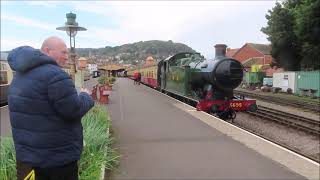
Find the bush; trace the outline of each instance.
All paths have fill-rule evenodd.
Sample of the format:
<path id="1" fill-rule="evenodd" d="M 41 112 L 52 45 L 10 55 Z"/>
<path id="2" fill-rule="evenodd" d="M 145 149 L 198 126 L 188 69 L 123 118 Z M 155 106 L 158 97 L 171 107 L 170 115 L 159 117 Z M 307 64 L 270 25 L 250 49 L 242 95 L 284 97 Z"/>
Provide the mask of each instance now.
<path id="1" fill-rule="evenodd" d="M 106 85 L 113 84 L 116 80 L 116 78 L 115 77 L 111 77 L 101 76 L 100 78 L 99 76 L 98 83 L 101 85 Z"/>
<path id="2" fill-rule="evenodd" d="M 294 91 L 290 88 L 288 88 L 287 91 L 288 94 L 292 94 L 293 92 Z"/>
<path id="3" fill-rule="evenodd" d="M 105 85 L 108 81 L 108 77 L 104 76 L 100 76 L 98 80 L 98 83 L 101 85 Z"/>
<path id="4" fill-rule="evenodd" d="M 111 85 L 112 84 L 116 81 L 116 78 L 114 77 L 110 77 L 109 81 Z"/>
<path id="5" fill-rule="evenodd" d="M 107 131 L 110 129 L 111 125 L 109 117 L 106 112 L 105 107 L 100 105 L 97 105 L 93 108 L 83 117 L 82 122 L 84 130 L 84 147 L 81 158 L 80 163 L 79 170 L 80 180 L 100 179 L 101 175 L 101 169 L 103 165 L 105 168 L 111 170 L 115 168 L 118 163 L 119 155 L 111 147 L 113 140 L 109 135 L 110 133 Z"/>
<path id="6" fill-rule="evenodd" d="M 0 178 L 4 180 L 12 180 L 17 179 L 16 174 L 16 158 L 14 145 L 12 137 L 1 137 L 0 142 Z"/>

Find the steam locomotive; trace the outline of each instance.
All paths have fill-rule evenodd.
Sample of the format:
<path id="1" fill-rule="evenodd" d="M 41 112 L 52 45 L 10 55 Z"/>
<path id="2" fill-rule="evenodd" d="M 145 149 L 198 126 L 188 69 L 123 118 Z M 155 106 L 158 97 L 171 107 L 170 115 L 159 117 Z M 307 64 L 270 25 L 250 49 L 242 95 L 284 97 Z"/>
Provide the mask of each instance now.
<path id="1" fill-rule="evenodd" d="M 246 99 L 234 96 L 233 91 L 235 88 L 239 86 L 243 78 L 243 67 L 241 63 L 236 60 L 229 58 L 225 56 L 226 49 L 226 45 L 222 44 L 218 44 L 215 46 L 216 50 L 216 57 L 212 60 L 207 60 L 199 53 L 194 53 L 186 52 L 176 54 L 158 62 L 157 65 L 144 67 L 140 67 L 137 69 L 128 71 L 129 76 L 134 72 L 141 72 L 141 82 L 167 93 L 173 94 L 187 101 L 192 101 L 196 102 L 196 108 L 199 110 L 214 114 L 223 119 L 228 120 L 228 119 L 232 120 L 236 118 L 236 111 L 257 111 L 257 106 L 255 100 Z"/>

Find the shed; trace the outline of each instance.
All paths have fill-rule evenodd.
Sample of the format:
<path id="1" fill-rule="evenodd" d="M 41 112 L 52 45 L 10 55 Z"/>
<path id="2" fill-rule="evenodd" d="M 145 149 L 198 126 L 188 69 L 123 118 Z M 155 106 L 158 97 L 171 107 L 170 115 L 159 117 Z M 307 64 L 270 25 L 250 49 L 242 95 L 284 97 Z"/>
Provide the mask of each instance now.
<path id="1" fill-rule="evenodd" d="M 98 68 L 99 71 L 103 74 L 109 76 L 118 76 L 118 72 L 119 73 L 125 70 L 125 67 L 121 65 L 113 64 L 109 65 L 107 65 L 99 67 Z"/>
<path id="2" fill-rule="evenodd" d="M 320 71 L 300 71 L 296 73 L 296 87 L 295 91 L 297 94 L 304 95 L 320 97 Z"/>
<path id="3" fill-rule="evenodd" d="M 277 73 L 273 73 L 273 87 L 276 87 L 281 88 L 282 91 L 286 92 L 288 88 L 291 88 L 293 93 L 295 93 L 296 87 L 296 72 L 275 72 Z"/>

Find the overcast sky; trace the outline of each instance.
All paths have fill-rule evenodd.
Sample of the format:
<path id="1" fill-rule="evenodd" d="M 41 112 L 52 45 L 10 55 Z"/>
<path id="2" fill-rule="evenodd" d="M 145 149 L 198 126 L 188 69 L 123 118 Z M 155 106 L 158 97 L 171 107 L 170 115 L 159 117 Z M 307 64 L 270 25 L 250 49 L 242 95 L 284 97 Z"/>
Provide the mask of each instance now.
<path id="1" fill-rule="evenodd" d="M 236 48 L 240 47 L 247 42 L 256 43 L 268 43 L 266 35 L 259 30 L 268 23 L 265 18 L 266 13 L 275 6 L 275 1 L 172 1 L 84 1 L 1 1 L 1 51 L 9 50 L 22 45 L 27 45 L 39 48 L 42 42 L 46 37 L 54 35 L 63 38 L 69 47 L 67 34 L 61 31 L 57 31 L 55 27 L 63 26 L 66 21 L 65 14 L 71 11 L 77 14 L 77 22 L 88 30 L 84 32 L 79 32 L 76 37 L 76 48 L 95 48 L 109 46 L 114 46 L 141 41 L 154 40 L 159 40 L 179 42 L 187 45 L 209 58 L 214 57 L 214 44 L 223 43 L 232 48 Z"/>

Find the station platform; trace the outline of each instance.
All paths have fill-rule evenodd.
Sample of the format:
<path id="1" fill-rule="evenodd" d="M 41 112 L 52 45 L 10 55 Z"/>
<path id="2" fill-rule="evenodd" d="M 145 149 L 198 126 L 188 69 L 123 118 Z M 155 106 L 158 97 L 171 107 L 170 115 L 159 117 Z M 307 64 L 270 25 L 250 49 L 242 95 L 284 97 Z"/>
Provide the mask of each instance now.
<path id="1" fill-rule="evenodd" d="M 319 179 L 319 164 L 303 157 L 236 127 L 203 112 L 196 111 L 193 107 L 186 105 L 143 85 L 134 85 L 132 79 L 118 78 L 113 88 L 108 107 L 112 121 L 115 145 L 121 155 L 119 168 L 112 173 L 109 178 L 113 180 L 136 179 L 214 179 Z"/>
<path id="2" fill-rule="evenodd" d="M 8 105 L 0 107 L 0 136 L 3 137 L 7 137 L 11 136 L 11 130 L 10 119 Z"/>

